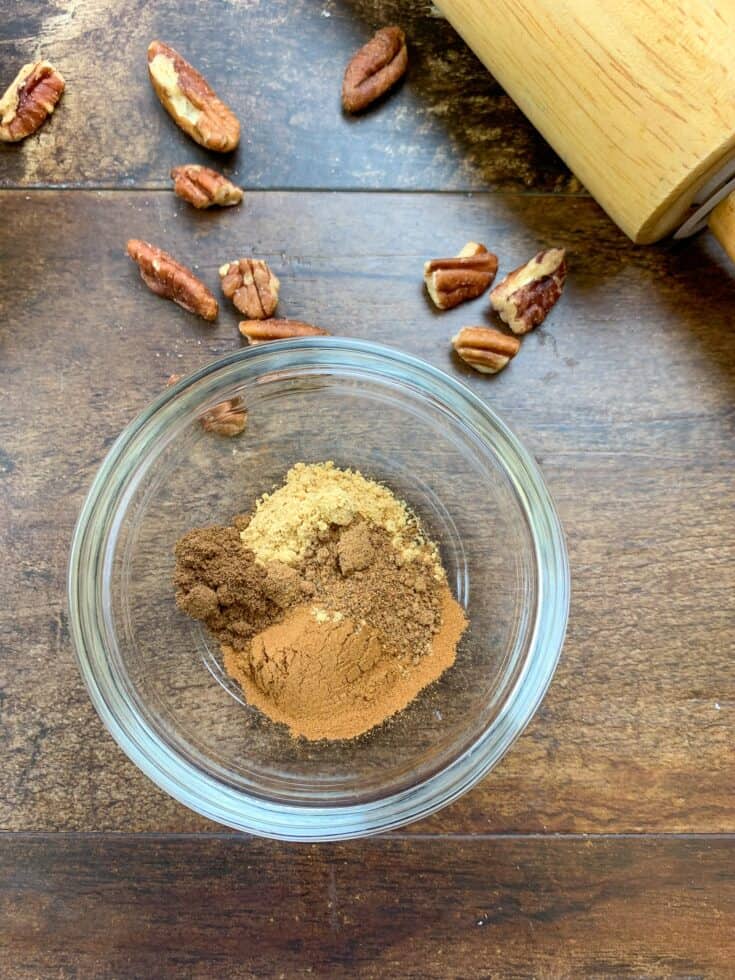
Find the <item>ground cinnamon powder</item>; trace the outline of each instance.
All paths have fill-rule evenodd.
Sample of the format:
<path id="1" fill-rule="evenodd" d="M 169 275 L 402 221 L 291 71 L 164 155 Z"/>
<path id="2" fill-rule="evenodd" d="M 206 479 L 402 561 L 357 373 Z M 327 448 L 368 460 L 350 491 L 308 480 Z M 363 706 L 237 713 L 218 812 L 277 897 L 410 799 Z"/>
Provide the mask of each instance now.
<path id="1" fill-rule="evenodd" d="M 401 709 L 454 662 L 457 644 L 466 626 L 464 613 L 451 594 L 434 545 L 425 538 L 414 516 L 386 488 L 329 464 L 299 464 L 294 509 L 290 514 L 287 485 L 258 502 L 253 518 L 236 517 L 234 526 L 194 529 L 176 543 L 176 602 L 188 614 L 203 621 L 221 643 L 226 671 L 240 684 L 249 702 L 275 721 L 287 724 L 292 734 L 314 740 L 351 738 L 368 731 Z M 308 494 L 302 492 L 306 483 L 315 490 L 317 519 L 310 522 Z M 339 519 L 333 521 L 328 499 L 332 499 Z M 247 532 L 257 517 L 257 534 Z M 276 528 L 273 539 L 268 539 L 268 527 Z M 304 519 L 312 531 L 304 535 Z M 289 557 L 288 562 L 264 556 Z"/>
<path id="2" fill-rule="evenodd" d="M 254 640 L 248 658 L 243 658 L 231 649 L 224 648 L 226 670 L 241 684 L 248 700 L 274 720 L 285 723 L 293 733 L 311 740 L 353 738 L 367 731 L 407 706 L 423 688 L 437 679 L 454 662 L 457 643 L 466 626 L 463 612 L 445 585 L 441 589 L 442 624 L 427 652 L 408 666 L 385 651 L 379 632 L 346 618 L 316 621 L 311 607 L 299 606 L 281 622 L 259 633 Z"/>

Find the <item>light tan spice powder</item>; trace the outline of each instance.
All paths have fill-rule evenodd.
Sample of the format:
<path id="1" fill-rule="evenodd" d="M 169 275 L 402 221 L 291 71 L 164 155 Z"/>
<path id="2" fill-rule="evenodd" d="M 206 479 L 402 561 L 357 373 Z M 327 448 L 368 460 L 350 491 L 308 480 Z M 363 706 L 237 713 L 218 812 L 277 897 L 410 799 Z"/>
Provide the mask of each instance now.
<path id="1" fill-rule="evenodd" d="M 405 504 L 383 485 L 367 479 L 358 471 L 338 468 L 331 462 L 314 464 L 297 463 L 288 471 L 284 485 L 272 493 L 266 493 L 256 502 L 255 511 L 248 525 L 241 533 L 242 541 L 263 563 L 274 559 L 291 565 L 300 559 L 318 534 L 327 532 L 331 525 L 347 526 L 359 515 L 391 533 L 394 545 L 406 559 L 423 549 L 436 565 L 437 574 L 442 575 L 437 550 L 432 546 L 427 549 L 416 520 Z"/>

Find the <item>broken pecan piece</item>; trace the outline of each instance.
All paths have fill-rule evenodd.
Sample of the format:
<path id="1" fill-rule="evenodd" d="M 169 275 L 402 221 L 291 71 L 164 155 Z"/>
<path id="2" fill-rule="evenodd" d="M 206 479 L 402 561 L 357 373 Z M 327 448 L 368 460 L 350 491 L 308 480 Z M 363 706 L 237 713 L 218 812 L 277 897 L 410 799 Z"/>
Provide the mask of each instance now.
<path id="1" fill-rule="evenodd" d="M 395 25 L 378 30 L 371 40 L 360 49 L 351 59 L 345 71 L 342 89 L 342 100 L 345 110 L 352 113 L 361 111 L 381 96 L 401 78 L 407 69 L 408 59 L 405 35 L 402 29 Z"/>
<path id="2" fill-rule="evenodd" d="M 444 310 L 452 308 L 463 302 L 477 298 L 490 286 L 497 271 L 498 263 L 497 256 L 489 252 L 485 246 L 478 243 L 468 242 L 456 257 L 430 260 L 424 264 L 424 280 L 431 299 L 438 308 Z"/>
<path id="3" fill-rule="evenodd" d="M 496 329 L 482 326 L 463 327 L 452 340 L 453 347 L 460 358 L 479 372 L 493 374 L 502 370 L 519 351 L 521 343 L 516 337 L 507 335 Z"/>
<path id="4" fill-rule="evenodd" d="M 243 191 L 228 179 L 211 168 L 195 164 L 189 164 L 173 168 L 170 174 L 174 182 L 174 192 L 179 196 L 198 209 L 208 208 L 214 205 L 221 206 L 232 206 L 240 203 L 243 197 Z"/>
<path id="5" fill-rule="evenodd" d="M 154 39 L 149 46 L 147 54 L 150 79 L 161 103 L 177 124 L 199 144 L 213 151 L 228 152 L 238 145 L 240 134 L 239 121 L 232 111 L 216 94 L 200 73 L 195 70 L 176 50 Z"/>
<path id="6" fill-rule="evenodd" d="M 280 283 L 265 261 L 246 258 L 223 264 L 219 270 L 223 292 L 227 298 L 231 299 L 238 310 L 250 319 L 265 319 L 272 316 L 277 306 Z"/>
<path id="7" fill-rule="evenodd" d="M 542 322 L 561 295 L 566 276 L 565 249 L 553 248 L 538 253 L 528 262 L 508 274 L 490 293 L 491 305 L 515 334 L 525 334 Z"/>
<path id="8" fill-rule="evenodd" d="M 205 431 L 212 432 L 218 435 L 230 437 L 240 434 L 245 429 L 247 422 L 247 411 L 241 398 L 237 396 L 231 399 L 226 400 L 214 406 L 199 417 L 201 424 Z"/>
<path id="9" fill-rule="evenodd" d="M 186 310 L 196 314 L 210 322 L 216 319 L 218 311 L 217 300 L 203 282 L 190 270 L 178 262 L 166 252 L 144 241 L 132 239 L 127 242 L 127 253 L 139 266 L 142 279 L 151 290 L 158 295 L 172 300 Z"/>
<path id="10" fill-rule="evenodd" d="M 54 109 L 64 91 L 65 82 L 62 76 L 54 66 L 44 60 L 24 65 L 5 93 L 0 101 L 0 140 L 7 142 L 15 142 L 23 139 L 37 131 Z"/>
<path id="11" fill-rule="evenodd" d="M 251 346 L 271 341 L 309 336 L 328 335 L 328 331 L 299 320 L 287 319 L 270 319 L 266 320 L 246 320 L 239 323 L 239 330 L 243 337 L 247 338 Z"/>

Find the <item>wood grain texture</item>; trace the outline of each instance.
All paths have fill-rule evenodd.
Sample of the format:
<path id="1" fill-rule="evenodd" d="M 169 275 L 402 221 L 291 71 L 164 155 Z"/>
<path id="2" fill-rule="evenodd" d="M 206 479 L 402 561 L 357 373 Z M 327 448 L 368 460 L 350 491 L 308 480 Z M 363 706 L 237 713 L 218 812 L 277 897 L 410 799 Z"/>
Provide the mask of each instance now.
<path id="1" fill-rule="evenodd" d="M 735 192 L 732 192 L 715 207 L 708 218 L 708 227 L 716 237 L 730 258 L 735 262 Z"/>
<path id="2" fill-rule="evenodd" d="M 734 954 L 735 872 L 733 839 L 430 839 L 384 839 L 330 847 L 282 845 L 238 837 L 152 838 L 128 835 L 83 837 L 10 835 L 0 839 L 0 944 L 5 979 L 48 976 L 61 978 L 343 976 L 371 978 L 584 977 L 730 977 Z"/>
<path id="3" fill-rule="evenodd" d="M 10 830 L 196 831 L 209 825 L 160 793 L 122 756 L 95 716 L 74 664 L 63 595 L 70 534 L 84 494 L 105 452 L 123 426 L 161 390 L 169 373 L 186 373 L 239 344 L 236 313 L 225 303 L 217 325 L 211 328 L 146 290 L 123 250 L 128 236 L 149 238 L 197 270 L 215 290 L 218 264 L 238 253 L 266 258 L 282 282 L 280 313 L 409 350 L 463 379 L 505 418 L 538 457 L 567 529 L 574 593 L 568 639 L 552 688 L 532 725 L 498 768 L 465 798 L 411 831 L 482 833 L 492 831 L 731 831 L 735 829 L 733 732 L 735 728 L 734 597 L 735 335 L 731 329 L 735 287 L 716 244 L 703 240 L 642 250 L 633 248 L 589 199 L 519 195 L 248 193 L 242 207 L 215 215 L 194 212 L 168 192 L 0 192 L 0 211 L 14 235 L 0 236 L 4 288 L 0 294 L 0 380 L 4 409 L 0 416 L 0 527 L 5 601 L 0 616 L 0 733 L 4 755 L 0 827 Z M 479 377 L 452 358 L 448 341 L 460 325 L 486 321 L 486 299 L 440 315 L 424 297 L 421 273 L 423 259 L 455 251 L 470 238 L 500 253 L 501 275 L 544 245 L 567 245 L 571 271 L 565 295 L 544 326 L 528 337 L 513 364 L 495 379 Z"/>
<path id="4" fill-rule="evenodd" d="M 635 242 L 651 242 L 670 234 L 681 225 L 698 189 L 710 181 L 735 154 L 735 84 L 730 43 L 735 27 L 735 5 L 714 5 L 707 0 L 673 0 L 624 4 L 612 16 L 609 6 L 582 0 L 527 0 L 438 0 L 444 12 L 537 127 L 565 159 L 603 207 Z"/>
<path id="5" fill-rule="evenodd" d="M 19 1 L 5 5 L 0 51 L 0 90 L 4 90 L 21 64 L 40 56 L 58 65 L 68 85 L 56 114 L 36 136 L 17 146 L 0 145 L 0 187 L 54 185 L 169 187 L 169 168 L 189 161 L 219 166 L 245 187 L 463 189 L 501 187 L 579 191 L 579 185 L 447 23 L 425 0 L 402 3 L 397 0 L 191 0 L 183 10 L 177 0 L 123 0 L 111 10 L 108 0 Z M 147 78 L 145 51 L 154 37 L 171 44 L 200 70 L 241 119 L 243 134 L 239 150 L 226 157 L 206 153 L 179 130 L 159 105 Z M 343 115 L 340 103 L 342 75 L 350 56 L 378 27 L 397 22 L 406 29 L 410 50 L 409 77 L 393 95 L 359 118 Z"/>

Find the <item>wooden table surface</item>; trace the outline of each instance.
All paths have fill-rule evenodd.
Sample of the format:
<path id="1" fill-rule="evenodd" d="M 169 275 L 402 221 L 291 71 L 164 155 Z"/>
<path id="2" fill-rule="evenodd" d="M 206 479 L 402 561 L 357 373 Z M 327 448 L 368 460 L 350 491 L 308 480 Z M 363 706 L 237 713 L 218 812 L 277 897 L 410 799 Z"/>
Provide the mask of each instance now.
<path id="1" fill-rule="evenodd" d="M 425 2 L 384 0 L 122 0 L 0 0 L 0 89 L 24 62 L 42 55 L 57 64 L 68 81 L 62 104 L 41 132 L 20 145 L 0 145 L 0 532 L 4 584 L 0 623 L 0 973 L 3 977 L 304 976 L 417 977 L 732 976 L 735 969 L 735 650 L 735 269 L 708 238 L 635 248 L 603 214 L 436 11 Z M 212 286 L 221 261 L 251 252 L 268 260 L 282 281 L 280 313 L 318 322 L 337 332 L 396 345 L 461 378 L 500 413 L 537 457 L 559 508 L 568 539 L 573 585 L 568 639 L 552 687 L 531 726 L 494 772 L 461 800 L 431 818 L 384 837 L 341 845 L 289 846 L 227 833 L 165 796 L 120 753 L 91 706 L 73 658 L 65 597 L 66 564 L 73 525 L 89 483 L 112 441 L 175 372 L 183 374 L 240 345 L 235 312 L 225 303 L 213 329 L 147 291 L 123 251 L 127 237 L 149 238 L 196 268 Z M 568 247 L 570 274 L 564 298 L 503 375 L 482 378 L 452 359 L 448 342 L 458 326 L 487 321 L 487 299 L 441 315 L 424 299 L 422 260 L 453 251 L 472 238 L 498 252 L 506 272 L 545 245 Z M 231 104 L 244 124 L 241 148 L 218 163 L 248 190 L 240 209 L 195 213 L 171 193 L 168 171 L 176 163 L 213 160 L 175 127 L 149 89 L 144 49 L 154 36 L 181 48 Z M 379 25 L 402 22 L 411 43 L 411 72 L 399 91 L 361 119 L 344 118 L 339 106 L 340 77 L 349 54 Z"/>

